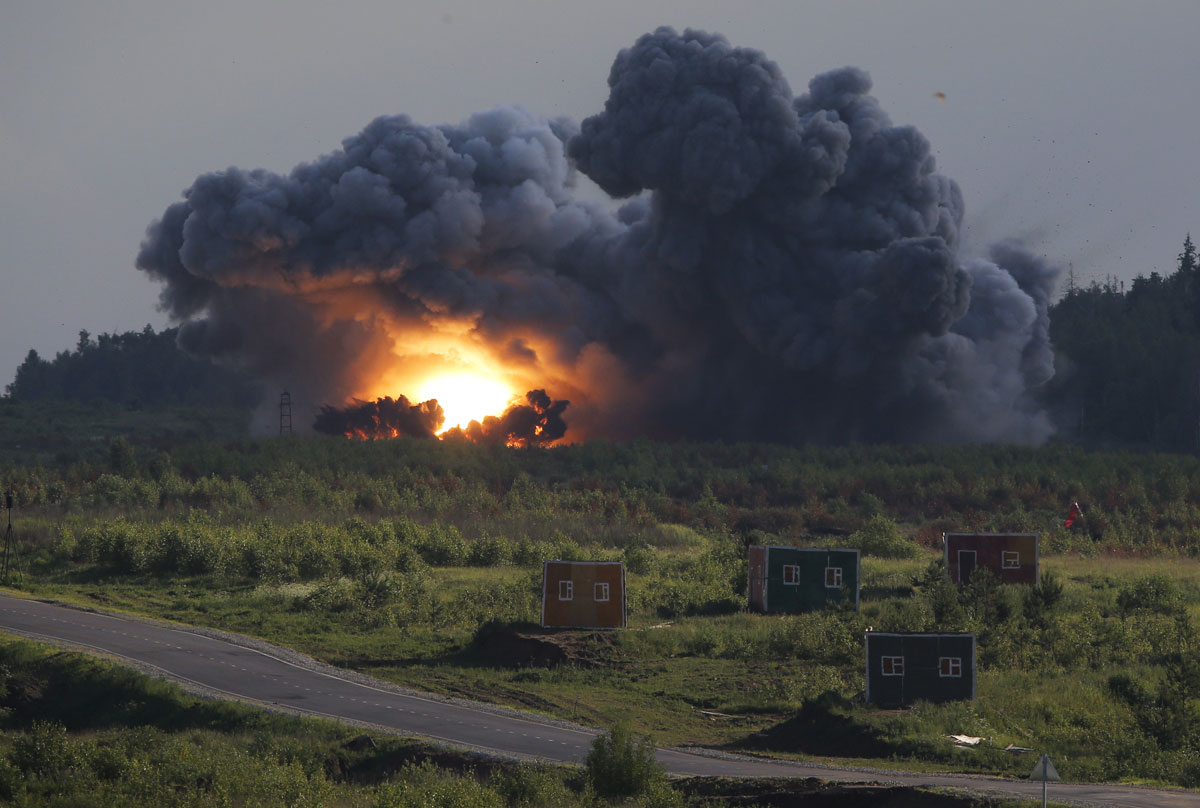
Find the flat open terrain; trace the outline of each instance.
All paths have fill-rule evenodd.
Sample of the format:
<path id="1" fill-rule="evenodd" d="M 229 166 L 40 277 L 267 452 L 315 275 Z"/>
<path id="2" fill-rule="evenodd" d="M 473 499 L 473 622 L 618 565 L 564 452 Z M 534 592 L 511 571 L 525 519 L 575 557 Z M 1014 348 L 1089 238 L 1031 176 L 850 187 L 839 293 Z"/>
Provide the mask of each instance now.
<path id="1" fill-rule="evenodd" d="M 176 444 L 170 452 L 113 441 L 104 457 L 50 468 L 11 467 L 7 476 L 17 495 L 13 591 L 249 635 L 399 686 L 602 727 L 622 723 L 660 743 L 836 765 L 1025 776 L 1037 755 L 1006 748 L 1047 750 L 1066 780 L 1198 785 L 1195 678 L 1200 599 L 1200 492 L 1190 458 L 1002 449 L 909 449 L 797 450 L 765 446 L 590 445 L 531 451 L 413 441 L 367 444 L 333 439 Z M 863 632 L 868 631 L 970 631 L 979 639 L 978 699 L 885 711 L 863 704 Z M 756 543 L 856 548 L 863 552 L 861 610 L 836 607 L 804 615 L 761 615 L 746 609 L 746 546 Z M 628 574 L 629 628 L 614 632 L 538 630 L 542 561 L 554 558 L 624 561 Z M 1000 586 L 985 576 L 961 591 L 949 585 L 940 566 L 940 533 L 949 530 L 1041 532 L 1041 580 L 1036 587 Z M 1064 501 L 1085 505 L 1080 527 L 1063 529 Z M 973 750 L 955 747 L 951 733 L 984 738 Z"/>
<path id="2" fill-rule="evenodd" d="M 275 648 L 238 645 L 159 623 L 127 620 L 38 602 L 0 596 L 0 627 L 91 649 L 150 667 L 172 678 L 223 696 L 300 712 L 393 729 L 479 751 L 563 763 L 582 763 L 597 733 L 591 729 L 548 722 L 511 712 L 498 713 L 470 703 L 441 701 L 388 689 L 364 679 L 352 680 Z M 763 761 L 745 757 L 705 757 L 674 749 L 659 749 L 657 759 L 671 774 L 733 778 L 783 778 L 814 777 L 829 781 L 879 783 L 962 789 L 991 797 L 1034 798 L 1041 785 L 1024 780 L 1002 781 L 990 778 L 827 767 Z M 1055 784 L 1056 798 L 1099 805 L 1175 808 L 1191 804 L 1195 795 L 1190 793 L 1096 785 Z"/>

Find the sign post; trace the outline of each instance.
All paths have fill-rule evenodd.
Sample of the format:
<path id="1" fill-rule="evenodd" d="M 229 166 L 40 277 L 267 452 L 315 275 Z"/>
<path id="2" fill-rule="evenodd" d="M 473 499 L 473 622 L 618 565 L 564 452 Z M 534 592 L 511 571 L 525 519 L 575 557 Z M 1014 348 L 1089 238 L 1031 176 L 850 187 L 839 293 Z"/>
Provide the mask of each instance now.
<path id="1" fill-rule="evenodd" d="M 1042 781 L 1042 802 L 1043 808 L 1046 808 L 1047 802 L 1047 782 L 1051 780 L 1056 781 L 1061 781 L 1060 777 L 1047 754 L 1043 753 L 1040 759 L 1031 773 L 1029 779 Z"/>

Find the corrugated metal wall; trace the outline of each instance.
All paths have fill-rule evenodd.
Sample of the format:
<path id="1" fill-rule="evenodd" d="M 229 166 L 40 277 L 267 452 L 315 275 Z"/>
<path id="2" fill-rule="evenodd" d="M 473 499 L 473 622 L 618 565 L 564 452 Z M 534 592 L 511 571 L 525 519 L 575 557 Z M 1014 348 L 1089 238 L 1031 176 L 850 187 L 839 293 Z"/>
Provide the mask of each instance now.
<path id="1" fill-rule="evenodd" d="M 624 568 L 621 562 L 546 561 L 544 567 L 542 626 L 548 627 L 597 628 L 607 629 L 624 627 L 626 623 L 626 608 Z"/>

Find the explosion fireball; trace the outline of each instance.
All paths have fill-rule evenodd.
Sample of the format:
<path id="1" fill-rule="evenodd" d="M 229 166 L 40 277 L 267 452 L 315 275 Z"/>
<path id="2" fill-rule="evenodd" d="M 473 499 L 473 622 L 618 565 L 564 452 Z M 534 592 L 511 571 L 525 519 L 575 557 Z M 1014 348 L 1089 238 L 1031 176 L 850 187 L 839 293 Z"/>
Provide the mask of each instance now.
<path id="1" fill-rule="evenodd" d="M 234 168 L 203 175 L 149 228 L 136 264 L 163 285 L 162 305 L 180 325 L 182 348 L 247 370 L 316 412 L 318 430 L 355 423 L 369 430 L 543 445 L 564 438 L 566 400 L 571 401 L 571 438 L 682 438 L 786 441 L 1042 441 L 1050 434 L 1049 420 L 1030 392 L 1054 374 L 1047 311 L 1057 271 L 1012 243 L 993 248 L 987 257 L 964 255 L 958 235 L 965 207 L 957 184 L 937 172 L 928 141 L 913 127 L 893 125 L 874 97 L 867 73 L 851 66 L 816 76 L 798 96 L 767 56 L 707 32 L 661 28 L 616 55 L 604 109 L 578 125 L 515 108 L 493 108 L 457 125 L 422 126 L 402 115 L 379 117 L 333 152 L 282 175 Z M 576 197 L 580 172 L 619 202 L 606 206 Z"/>
<path id="2" fill-rule="evenodd" d="M 404 395 L 395 399 L 384 397 L 372 402 L 356 401 L 344 408 L 324 406 L 314 422 L 314 429 L 319 432 L 366 440 L 412 437 L 462 439 L 480 443 L 504 444 L 510 447 L 544 446 L 562 438 L 567 428 L 562 415 L 569 402 L 553 400 L 542 390 L 532 390 L 525 395 L 525 403 L 513 402 L 499 415 L 487 415 L 469 421 L 466 425 L 445 427 L 444 411 L 436 399 L 413 405 Z"/>
<path id="3" fill-rule="evenodd" d="M 467 372 L 461 372 L 433 378 L 424 383 L 417 391 L 418 398 L 424 400 L 434 399 L 440 404 L 445 416 L 439 434 L 451 428 L 465 428 L 473 421 L 481 421 L 487 416 L 503 413 L 515 397 L 510 388 L 499 380 Z"/>

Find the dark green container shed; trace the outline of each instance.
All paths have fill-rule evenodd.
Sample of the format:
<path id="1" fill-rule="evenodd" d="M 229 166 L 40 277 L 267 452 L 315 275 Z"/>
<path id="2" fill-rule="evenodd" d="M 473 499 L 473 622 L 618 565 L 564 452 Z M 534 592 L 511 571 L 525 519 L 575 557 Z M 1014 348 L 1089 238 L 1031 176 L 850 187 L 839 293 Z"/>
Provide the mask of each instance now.
<path id="1" fill-rule="evenodd" d="M 748 553 L 750 607 L 766 613 L 795 613 L 819 610 L 832 603 L 852 602 L 857 610 L 859 604 L 860 554 L 857 549 L 827 549 L 780 546 L 750 546 Z"/>
<path id="2" fill-rule="evenodd" d="M 976 694 L 976 636 L 970 633 L 939 634 L 931 633 L 889 633 L 868 631 L 865 635 L 866 657 L 866 702 L 886 707 L 897 707 L 910 705 L 918 701 L 939 702 L 974 699 Z"/>

